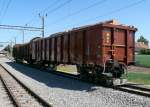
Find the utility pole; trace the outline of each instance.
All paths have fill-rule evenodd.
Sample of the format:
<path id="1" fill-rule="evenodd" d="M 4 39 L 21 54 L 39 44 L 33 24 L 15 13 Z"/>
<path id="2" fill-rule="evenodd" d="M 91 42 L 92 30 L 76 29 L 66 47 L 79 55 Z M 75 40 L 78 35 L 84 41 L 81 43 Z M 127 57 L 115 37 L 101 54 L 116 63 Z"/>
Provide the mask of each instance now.
<path id="1" fill-rule="evenodd" d="M 42 24 L 41 28 L 42 34 L 43 39 L 44 37 L 44 33 L 45 25 L 44 21 L 45 23 L 45 19 L 44 14 L 42 17 L 39 13 L 39 17 L 41 18 Z M 47 17 L 47 14 L 46 15 Z"/>
<path id="2" fill-rule="evenodd" d="M 14 44 L 16 44 L 16 37 L 14 37 Z"/>
<path id="3" fill-rule="evenodd" d="M 23 38 L 22 41 L 24 44 L 24 29 L 22 32 L 23 36 L 22 34 Z"/>
<path id="4" fill-rule="evenodd" d="M 12 51 L 13 53 L 12 46 L 12 39 L 10 42 L 10 48 L 9 46 L 10 50 L 10 55 L 12 58 L 13 54 Z"/>
<path id="5" fill-rule="evenodd" d="M 42 18 L 42 36 L 44 39 L 44 16 L 40 17 Z"/>

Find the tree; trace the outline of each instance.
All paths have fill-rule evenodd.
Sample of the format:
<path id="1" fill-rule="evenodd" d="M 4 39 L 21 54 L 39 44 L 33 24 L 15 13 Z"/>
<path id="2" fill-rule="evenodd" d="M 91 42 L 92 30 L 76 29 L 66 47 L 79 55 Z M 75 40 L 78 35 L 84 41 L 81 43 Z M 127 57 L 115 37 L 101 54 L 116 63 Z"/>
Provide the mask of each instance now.
<path id="1" fill-rule="evenodd" d="M 148 46 L 149 42 L 147 39 L 146 39 L 141 35 L 139 39 L 138 38 L 137 42 L 144 42 L 144 44 Z"/>
<path id="2" fill-rule="evenodd" d="M 4 50 L 9 52 L 10 53 L 12 47 L 9 45 L 7 45 L 4 49 Z"/>

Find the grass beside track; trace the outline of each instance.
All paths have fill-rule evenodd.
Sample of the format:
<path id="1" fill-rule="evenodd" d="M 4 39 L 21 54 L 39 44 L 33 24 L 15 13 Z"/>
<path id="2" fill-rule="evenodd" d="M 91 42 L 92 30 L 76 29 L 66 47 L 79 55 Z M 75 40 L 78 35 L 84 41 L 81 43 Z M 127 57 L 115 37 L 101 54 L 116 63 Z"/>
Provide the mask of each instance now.
<path id="1" fill-rule="evenodd" d="M 76 73 L 77 71 L 77 70 L 76 66 L 72 65 L 61 65 L 57 66 L 57 71 L 59 71 L 69 73 Z"/>
<path id="2" fill-rule="evenodd" d="M 130 72 L 132 71 L 128 72 L 128 75 L 127 80 L 130 82 L 138 83 L 148 85 L 150 85 L 150 73 L 142 73 L 142 71 L 140 72 Z M 67 73 L 72 73 L 70 74 L 77 72 L 77 70 L 75 66 L 71 65 L 59 65 L 57 68 L 58 71 L 66 72 Z"/>
<path id="3" fill-rule="evenodd" d="M 135 60 L 136 60 L 136 64 L 144 67 L 150 67 L 150 55 L 136 55 Z"/>
<path id="4" fill-rule="evenodd" d="M 139 83 L 142 84 L 146 85 L 150 85 L 150 74 L 142 73 L 130 72 L 129 74 L 128 72 L 128 77 L 127 78 L 129 82 Z"/>

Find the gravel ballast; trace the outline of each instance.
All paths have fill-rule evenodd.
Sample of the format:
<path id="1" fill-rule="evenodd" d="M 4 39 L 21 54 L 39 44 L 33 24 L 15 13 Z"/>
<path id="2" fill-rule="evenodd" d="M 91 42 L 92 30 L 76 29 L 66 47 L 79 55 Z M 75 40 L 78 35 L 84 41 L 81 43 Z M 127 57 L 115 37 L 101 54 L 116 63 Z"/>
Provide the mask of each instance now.
<path id="1" fill-rule="evenodd" d="M 15 63 L 11 62 L 7 59 L 1 57 L 0 61 L 2 64 L 4 66 L 19 79 L 25 83 L 25 84 L 37 93 L 43 98 L 50 102 L 53 106 L 58 107 L 150 107 L 150 98 L 145 97 L 132 94 L 120 91 L 115 90 L 110 88 L 106 88 L 98 86 L 96 86 L 76 80 L 71 79 L 59 76 L 44 72 L 42 72 L 39 70 L 31 68 Z"/>
<path id="2" fill-rule="evenodd" d="M 0 82 L 0 107 L 14 107 L 12 102 L 7 93 L 1 81 Z"/>

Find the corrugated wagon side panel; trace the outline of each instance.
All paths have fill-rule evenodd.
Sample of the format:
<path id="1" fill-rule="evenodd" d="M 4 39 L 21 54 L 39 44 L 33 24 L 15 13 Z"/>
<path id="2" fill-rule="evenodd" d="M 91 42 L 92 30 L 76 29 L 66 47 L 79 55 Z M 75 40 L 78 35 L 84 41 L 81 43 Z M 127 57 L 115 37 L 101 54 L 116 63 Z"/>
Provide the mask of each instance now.
<path id="1" fill-rule="evenodd" d="M 49 43 L 49 47 L 48 49 L 49 57 L 49 61 L 51 61 L 52 49 L 52 39 L 50 38 L 48 39 Z"/>
<path id="2" fill-rule="evenodd" d="M 30 47 L 28 42 L 27 47 L 27 59 L 29 62 L 30 58 Z"/>
<path id="3" fill-rule="evenodd" d="M 64 33 L 61 37 L 61 41 L 60 46 L 61 47 L 60 50 L 60 55 L 61 53 L 60 59 L 60 63 L 63 63 L 63 58 L 64 54 L 63 56 L 64 52 L 63 54 L 64 48 L 64 44 L 63 46 L 64 39 L 64 35 L 65 35 Z"/>
<path id="4" fill-rule="evenodd" d="M 42 51 L 41 56 L 41 60 L 45 60 L 44 59 L 45 55 L 44 57 L 45 53 L 44 55 L 45 51 L 45 39 L 42 39 L 41 42 L 41 53 Z"/>
<path id="5" fill-rule="evenodd" d="M 54 61 L 55 60 L 54 56 L 55 52 L 55 38 L 51 38 L 51 61 Z"/>
<path id="6" fill-rule="evenodd" d="M 58 56 L 57 49 L 57 38 L 55 36 L 54 43 L 54 61 L 57 62 L 57 54 Z"/>
<path id="7" fill-rule="evenodd" d="M 75 55 L 76 51 L 75 53 L 76 49 L 76 41 L 75 32 L 71 31 L 70 34 L 69 48 L 70 58 L 70 62 L 74 64 L 76 62 L 75 59 Z"/>
<path id="8" fill-rule="evenodd" d="M 41 60 L 42 52 L 41 48 L 42 48 L 41 44 L 41 40 L 39 40 L 38 43 L 38 59 L 36 60 L 40 61 Z"/>
<path id="9" fill-rule="evenodd" d="M 45 38 L 44 41 L 44 60 L 47 60 L 47 38 Z"/>
<path id="10" fill-rule="evenodd" d="M 65 33 L 65 35 L 63 37 L 63 63 L 68 63 L 69 61 L 69 36 L 70 34 L 69 33 Z"/>
<path id="11" fill-rule="evenodd" d="M 75 60 L 74 58 L 76 64 L 83 64 L 83 50 L 84 52 L 83 45 L 83 31 L 81 30 L 77 31 L 75 33 L 75 40 L 76 38 L 75 43 L 75 49 L 74 53 L 75 51 L 75 57 L 74 55 Z"/>
<path id="12" fill-rule="evenodd" d="M 36 41 L 35 44 L 36 45 L 35 56 L 36 62 L 38 58 L 38 49 L 39 51 L 38 41 Z"/>
<path id="13" fill-rule="evenodd" d="M 49 38 L 47 38 L 46 41 L 46 50 L 45 54 L 47 62 L 49 59 Z"/>
<path id="14" fill-rule="evenodd" d="M 61 62 L 61 36 L 57 36 L 59 37 L 56 37 L 57 41 L 57 62 Z"/>
<path id="15" fill-rule="evenodd" d="M 101 62 L 101 28 L 97 26 L 92 26 L 94 27 L 89 28 L 86 33 L 86 43 L 85 47 L 86 45 L 85 49 L 86 49 L 85 51 L 87 59 L 87 62 L 85 63 L 90 64 L 100 64 Z"/>

